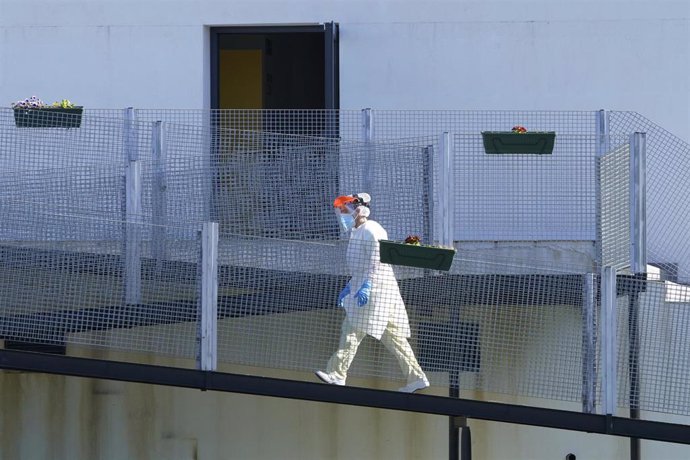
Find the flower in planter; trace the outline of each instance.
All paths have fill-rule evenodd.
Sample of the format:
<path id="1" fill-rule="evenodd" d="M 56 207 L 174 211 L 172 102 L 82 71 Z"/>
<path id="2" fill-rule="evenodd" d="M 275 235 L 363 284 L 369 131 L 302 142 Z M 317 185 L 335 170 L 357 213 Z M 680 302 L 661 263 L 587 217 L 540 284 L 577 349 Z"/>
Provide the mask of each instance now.
<path id="1" fill-rule="evenodd" d="M 418 246 L 421 245 L 421 240 L 419 236 L 413 235 L 411 235 L 407 237 L 404 242 L 405 244 L 416 245 Z"/>
<path id="2" fill-rule="evenodd" d="M 522 134 L 527 133 L 527 129 L 525 127 L 518 125 L 516 125 L 510 130 L 514 133 Z"/>
<path id="3" fill-rule="evenodd" d="M 17 101 L 11 104 L 11 107 L 15 109 L 27 109 L 50 108 L 48 107 L 57 108 L 75 108 L 75 106 L 72 102 L 67 99 L 62 99 L 61 101 L 57 101 L 49 105 L 44 102 L 36 96 L 32 96 L 26 99 Z"/>
<path id="4" fill-rule="evenodd" d="M 12 108 L 22 109 L 41 108 L 47 106 L 44 102 L 35 96 L 30 96 L 32 97 L 26 99 L 17 101 L 11 104 Z"/>
<path id="5" fill-rule="evenodd" d="M 19 128 L 77 128 L 81 126 L 82 113 L 83 107 L 74 105 L 71 101 L 64 99 L 49 105 L 44 102 L 36 96 L 32 96 L 29 98 L 12 103 L 11 106 L 14 110 L 15 125 Z"/>
<path id="6" fill-rule="evenodd" d="M 59 102 L 54 102 L 51 107 L 68 108 L 74 108 L 75 106 L 72 102 L 67 99 L 63 99 Z"/>
<path id="7" fill-rule="evenodd" d="M 449 249 L 455 249 L 451 246 L 437 245 L 423 245 L 420 237 L 416 235 L 410 235 L 404 240 L 404 244 L 412 245 L 417 246 L 422 246 L 430 248 Z"/>

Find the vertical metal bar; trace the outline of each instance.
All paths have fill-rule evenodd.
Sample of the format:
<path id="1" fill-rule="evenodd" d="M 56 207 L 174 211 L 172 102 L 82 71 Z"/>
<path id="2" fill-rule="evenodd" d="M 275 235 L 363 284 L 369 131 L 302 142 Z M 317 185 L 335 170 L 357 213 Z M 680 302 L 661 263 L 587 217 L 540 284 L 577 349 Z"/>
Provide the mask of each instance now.
<path id="1" fill-rule="evenodd" d="M 450 418 L 449 445 L 449 460 L 471 460 L 472 456 L 471 441 L 471 433 L 469 425 L 468 427 L 466 417 L 451 417 Z M 454 395 L 453 397 L 458 397 L 458 395 Z"/>
<path id="2" fill-rule="evenodd" d="M 373 112 L 371 108 L 366 108 L 362 110 L 362 119 L 361 132 L 362 140 L 365 144 L 366 156 L 365 161 L 362 162 L 362 176 L 364 179 L 363 189 L 369 193 L 373 193 L 373 178 L 372 176 L 375 169 L 374 160 L 375 162 L 374 148 L 372 143 L 374 136 L 374 129 Z"/>
<path id="3" fill-rule="evenodd" d="M 221 111 L 212 109 L 209 113 L 209 130 L 210 134 L 209 143 L 209 163 L 211 167 L 208 188 L 209 186 L 209 221 L 216 221 L 225 224 L 221 217 L 219 202 L 219 191 L 221 188 L 221 170 L 223 150 L 222 149 L 221 134 L 223 131 L 223 127 L 221 123 Z"/>
<path id="4" fill-rule="evenodd" d="M 601 279 L 601 303 L 602 325 L 601 329 L 602 345 L 602 388 L 603 398 L 602 410 L 605 415 L 615 415 L 617 403 L 617 373 L 616 360 L 617 356 L 616 347 L 617 318 L 616 313 L 616 272 L 613 267 L 607 266 L 603 267 Z"/>
<path id="5" fill-rule="evenodd" d="M 461 460 L 472 460 L 471 437 L 471 432 L 469 426 L 466 425 L 461 428 Z"/>
<path id="6" fill-rule="evenodd" d="M 630 419 L 639 419 L 640 415 L 639 402 L 639 309 L 640 281 L 636 280 L 646 278 L 647 267 L 646 234 L 646 133 L 636 132 L 630 135 L 630 225 L 631 245 L 630 249 L 631 269 L 636 279 L 630 281 L 628 335 L 629 344 L 628 361 L 628 369 L 630 384 L 629 394 L 630 412 Z M 638 460 L 640 456 L 640 438 L 630 437 L 630 460 Z"/>
<path id="7" fill-rule="evenodd" d="M 438 192 L 439 202 L 439 226 L 440 230 L 438 243 L 444 246 L 453 246 L 454 237 L 453 232 L 453 170 L 452 166 L 453 138 L 449 132 L 443 132 L 440 139 L 439 165 L 438 163 L 440 184 Z"/>
<path id="8" fill-rule="evenodd" d="M 596 112 L 596 140 L 595 175 L 595 218 L 596 226 L 595 247 L 598 267 L 601 267 L 603 263 L 603 246 L 602 223 L 603 213 L 602 213 L 601 190 L 602 185 L 601 180 L 601 158 L 610 150 L 610 135 L 609 130 L 608 115 L 606 111 L 602 109 Z"/>
<path id="9" fill-rule="evenodd" d="M 215 129 L 212 123 L 212 113 L 204 110 L 202 123 L 204 135 L 202 140 L 203 144 L 203 152 L 205 152 L 203 177 L 202 183 L 204 188 L 203 197 L 203 219 L 206 221 L 211 221 L 213 194 L 213 187 L 215 183 L 216 173 L 218 169 L 216 150 L 214 143 Z"/>
<path id="10" fill-rule="evenodd" d="M 198 328 L 198 348 L 197 365 L 200 370 L 215 370 L 217 366 L 217 338 L 218 264 L 218 223 L 206 221 L 203 225 L 200 235 L 201 252 L 200 257 L 199 319 Z"/>
<path id="11" fill-rule="evenodd" d="M 124 303 L 129 304 L 141 304 L 141 256 L 142 230 L 141 226 L 142 204 L 141 167 L 139 160 L 133 160 L 128 162 L 125 173 L 125 223 L 124 254 L 125 258 Z"/>
<path id="12" fill-rule="evenodd" d="M 165 127 L 164 123 L 160 121 L 156 121 L 153 126 L 152 137 L 153 174 L 152 197 L 152 256 L 158 267 L 163 259 L 164 261 L 167 255 L 166 240 L 167 208 L 167 201 L 166 192 L 167 186 L 166 169 L 167 147 L 165 141 Z"/>
<path id="13" fill-rule="evenodd" d="M 466 426 L 466 419 L 463 417 L 455 417 L 451 416 L 449 419 L 449 460 L 465 459 L 461 455 L 459 443 L 460 433 L 460 427 Z M 449 398 L 459 398 L 460 363 L 456 360 L 452 360 L 448 368 L 449 376 Z M 450 323 L 453 332 L 452 337 L 452 343 L 458 347 L 460 322 L 460 311 L 458 305 L 451 309 Z"/>
<path id="14" fill-rule="evenodd" d="M 631 271 L 635 274 L 646 273 L 647 258 L 646 249 L 646 133 L 635 132 L 630 137 L 630 210 L 631 214 L 630 218 L 631 250 Z"/>
<path id="15" fill-rule="evenodd" d="M 136 114 L 134 108 L 130 107 L 124 109 L 124 136 L 123 134 L 125 155 L 126 161 L 138 160 L 139 158 L 136 139 L 136 133 L 134 125 Z"/>
<path id="16" fill-rule="evenodd" d="M 600 157 L 610 150 L 610 139 L 609 126 L 608 113 L 602 109 L 596 112 L 596 153 L 598 157 Z"/>
<path id="17" fill-rule="evenodd" d="M 631 280 L 631 287 L 629 295 L 629 307 L 628 336 L 629 343 L 628 358 L 628 375 L 630 383 L 629 393 L 630 415 L 631 419 L 640 419 L 639 396 L 639 353 L 640 349 L 639 330 L 639 284 L 645 281 Z M 630 437 L 630 456 L 631 460 L 638 460 L 640 457 L 640 438 Z"/>
<path id="18" fill-rule="evenodd" d="M 450 415 L 449 420 L 449 436 L 448 440 L 449 444 L 448 453 L 448 460 L 460 460 L 460 429 L 454 417 Z M 449 397 L 453 398 L 457 398 L 459 396 L 455 395 L 449 394 Z"/>
<path id="19" fill-rule="evenodd" d="M 362 110 L 361 138 L 363 142 L 369 142 L 373 141 L 374 137 L 374 133 L 373 131 L 374 127 L 373 122 L 373 113 L 371 108 L 366 108 Z"/>
<path id="20" fill-rule="evenodd" d="M 595 282 L 593 273 L 584 274 L 583 291 L 583 321 L 582 325 L 583 329 L 582 362 L 582 402 L 583 412 L 588 413 L 594 413 L 596 401 L 595 399 L 596 389 L 596 368 L 595 364 L 596 356 L 596 337 L 595 330 L 596 326 L 595 322 L 596 314 L 595 310 L 596 302 Z"/>

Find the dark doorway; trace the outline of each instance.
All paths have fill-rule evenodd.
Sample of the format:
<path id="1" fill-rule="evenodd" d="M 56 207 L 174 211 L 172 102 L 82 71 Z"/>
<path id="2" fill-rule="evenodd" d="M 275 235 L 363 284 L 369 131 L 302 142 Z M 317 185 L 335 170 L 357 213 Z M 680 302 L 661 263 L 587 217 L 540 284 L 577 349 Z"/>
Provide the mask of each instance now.
<path id="1" fill-rule="evenodd" d="M 263 26 L 211 28 L 211 104 L 212 112 L 212 157 L 216 175 L 212 189 L 212 218 L 221 224 L 221 231 L 234 233 L 286 238 L 321 238 L 337 236 L 337 227 L 332 225 L 332 211 L 318 191 L 328 189 L 333 197 L 337 188 L 338 151 L 336 141 L 339 135 L 338 24 L 332 23 L 302 26 Z M 292 204 L 314 210 L 308 225 L 293 212 L 281 205 L 282 197 L 294 195 L 298 191 L 303 202 Z M 257 187 L 257 177 L 271 178 L 267 186 Z"/>
<path id="2" fill-rule="evenodd" d="M 217 113 L 212 122 L 222 130 L 259 131 L 333 138 L 338 137 L 337 111 L 329 109 L 339 109 L 339 75 L 338 24 L 332 22 L 323 24 L 299 26 L 252 26 L 211 28 L 211 109 L 239 109 L 243 112 Z M 312 110 L 307 117 L 292 114 L 270 112 L 283 109 Z"/>
<path id="3" fill-rule="evenodd" d="M 338 60 L 338 26 L 334 22 L 321 25 L 305 26 L 271 26 L 215 28 L 211 30 L 211 109 L 339 109 Z"/>

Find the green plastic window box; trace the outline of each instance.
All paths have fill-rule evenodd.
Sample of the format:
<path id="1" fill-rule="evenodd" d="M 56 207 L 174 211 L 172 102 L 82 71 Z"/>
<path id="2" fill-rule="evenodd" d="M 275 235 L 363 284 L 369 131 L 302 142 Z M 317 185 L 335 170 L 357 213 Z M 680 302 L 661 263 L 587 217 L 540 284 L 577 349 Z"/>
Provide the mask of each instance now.
<path id="1" fill-rule="evenodd" d="M 503 132 L 497 131 L 486 131 L 482 133 L 484 147 L 486 154 L 551 154 L 553 150 L 555 142 L 555 132 L 535 132 L 517 133 L 510 131 Z"/>
<path id="2" fill-rule="evenodd" d="M 452 249 L 429 246 L 407 244 L 386 240 L 380 240 L 380 261 L 388 264 L 447 271 L 450 269 L 456 250 Z"/>
<path id="3" fill-rule="evenodd" d="M 14 113 L 15 123 L 16 127 L 25 128 L 76 128 L 80 127 L 81 123 L 83 108 L 82 106 L 72 107 L 73 108 L 51 107 L 29 108 L 15 108 Z"/>

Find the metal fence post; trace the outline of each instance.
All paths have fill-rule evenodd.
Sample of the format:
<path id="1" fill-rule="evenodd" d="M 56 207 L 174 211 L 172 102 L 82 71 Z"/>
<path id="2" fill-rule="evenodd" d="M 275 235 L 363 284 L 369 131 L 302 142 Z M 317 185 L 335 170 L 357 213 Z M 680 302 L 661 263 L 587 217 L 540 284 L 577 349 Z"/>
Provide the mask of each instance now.
<path id="1" fill-rule="evenodd" d="M 199 268 L 200 275 L 198 329 L 198 348 L 197 365 L 200 370 L 215 370 L 217 366 L 217 325 L 218 259 L 218 241 L 219 237 L 218 222 L 205 222 L 200 233 L 201 250 Z"/>
<path id="2" fill-rule="evenodd" d="M 212 124 L 212 120 L 211 111 L 204 111 L 202 121 L 203 131 L 205 134 L 202 141 L 203 145 L 202 151 L 205 152 L 204 162 L 205 172 L 207 176 L 203 183 L 204 190 L 203 197 L 203 220 L 208 221 L 213 220 L 212 216 L 213 210 L 213 184 L 217 183 L 218 164 L 217 147 L 214 142 L 214 137 L 217 133 Z"/>
<path id="3" fill-rule="evenodd" d="M 608 113 L 603 109 L 596 112 L 596 138 L 595 181 L 595 202 L 596 242 L 595 240 L 596 255 L 599 266 L 603 266 L 603 246 L 602 223 L 603 214 L 602 209 L 601 158 L 610 150 L 610 136 L 608 118 Z"/>
<path id="4" fill-rule="evenodd" d="M 595 278 L 593 273 L 588 273 L 584 275 L 583 290 L 583 322 L 582 371 L 583 375 L 582 400 L 583 413 L 594 413 L 596 402 L 595 398 L 596 390 L 596 336 L 595 332 L 596 324 L 596 313 L 595 309 L 596 303 Z"/>
<path id="5" fill-rule="evenodd" d="M 646 229 L 646 133 L 636 132 L 630 135 L 630 234 L 631 238 L 630 253 L 631 271 L 639 279 L 646 280 L 647 266 Z M 640 297 L 639 283 L 634 282 L 629 297 L 629 311 L 628 334 L 629 344 L 628 365 L 630 384 L 629 394 L 630 410 L 630 417 L 635 420 L 640 418 L 639 394 L 640 382 L 640 365 L 639 361 L 640 341 L 639 321 Z M 640 459 L 640 445 L 639 438 L 631 437 L 631 459 Z"/>
<path id="6" fill-rule="evenodd" d="M 631 271 L 635 274 L 647 273 L 646 234 L 646 133 L 636 132 L 630 135 L 630 209 L 631 261 Z"/>
<path id="7" fill-rule="evenodd" d="M 125 276 L 124 285 L 125 289 L 124 300 L 126 304 L 141 304 L 141 256 L 142 230 L 141 226 L 142 202 L 141 167 L 139 160 L 130 160 L 127 165 L 125 173 L 125 216 L 124 231 L 125 235 L 124 242 Z"/>
<path id="8" fill-rule="evenodd" d="M 374 154 L 373 141 L 374 137 L 373 112 L 371 108 L 366 108 L 362 110 L 362 129 L 361 134 L 362 140 L 365 144 L 366 148 L 366 158 L 363 162 L 363 167 L 362 176 L 364 179 L 364 189 L 370 193 L 372 193 L 372 189 L 373 181 L 372 176 L 374 168 Z"/>
<path id="9" fill-rule="evenodd" d="M 608 114 L 606 110 L 602 109 L 596 112 L 596 151 L 597 157 L 600 157 L 610 150 L 610 138 Z"/>
<path id="10" fill-rule="evenodd" d="M 362 109 L 362 122 L 361 129 L 362 127 L 361 136 L 363 142 L 370 142 L 374 139 L 373 127 L 373 113 L 371 108 Z"/>
<path id="11" fill-rule="evenodd" d="M 167 203 L 166 153 L 167 149 L 165 141 L 165 124 L 160 121 L 156 121 L 153 126 L 152 133 L 153 182 L 152 191 L 152 258 L 157 261 L 157 267 L 166 257 L 167 250 L 166 245 Z"/>
<path id="12" fill-rule="evenodd" d="M 124 109 L 124 133 L 123 137 L 124 143 L 125 157 L 126 161 L 138 160 L 139 158 L 136 139 L 136 132 L 134 128 L 134 123 L 136 116 L 135 110 L 131 107 Z"/>
<path id="13" fill-rule="evenodd" d="M 454 237 L 453 230 L 453 219 L 454 215 L 453 204 L 453 188 L 454 190 L 452 157 L 453 149 L 453 138 L 449 132 L 443 132 L 440 139 L 439 160 L 437 165 L 439 173 L 439 184 L 438 197 L 439 205 L 437 208 L 438 213 L 439 239 L 438 244 L 449 247 L 453 246 Z"/>
<path id="14" fill-rule="evenodd" d="M 612 266 L 607 266 L 602 268 L 601 283 L 601 314 L 602 318 L 601 325 L 602 349 L 602 412 L 606 415 L 615 415 L 617 404 L 617 352 L 616 348 L 617 320 L 616 270 Z"/>

